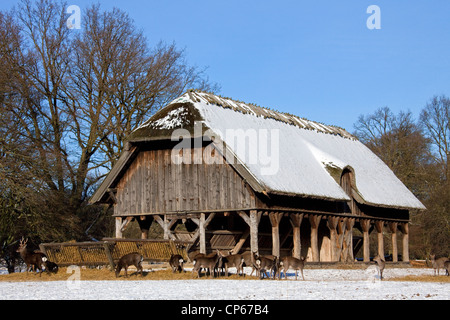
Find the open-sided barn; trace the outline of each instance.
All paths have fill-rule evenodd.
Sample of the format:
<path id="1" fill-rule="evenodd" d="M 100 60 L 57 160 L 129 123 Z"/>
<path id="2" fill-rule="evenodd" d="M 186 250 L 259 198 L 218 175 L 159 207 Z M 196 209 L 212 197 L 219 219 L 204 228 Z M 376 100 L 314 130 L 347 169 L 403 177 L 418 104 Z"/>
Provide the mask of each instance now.
<path id="1" fill-rule="evenodd" d="M 364 260 L 368 261 L 370 256 L 369 235 L 374 229 L 377 234 L 378 254 L 384 256 L 383 231 L 390 232 L 393 260 L 398 261 L 397 234 L 402 232 L 402 259 L 408 262 L 408 223 L 411 210 L 421 210 L 425 208 L 381 160 L 353 136 L 341 128 L 325 125 L 286 114 L 202 92 L 190 91 L 171 102 L 130 134 L 124 152 L 91 199 L 91 203 L 108 203 L 114 206 L 114 216 L 116 220 L 116 237 L 121 238 L 123 227 L 132 219 L 136 219 L 141 227 L 142 237 L 146 238 L 151 223 L 155 221 L 162 226 L 165 238 L 188 240 L 203 253 L 216 249 L 230 249 L 235 253 L 250 250 L 277 255 L 307 256 L 308 261 L 352 261 L 356 250 L 362 245 Z M 185 223 L 187 231 L 173 231 L 178 223 Z M 355 228 L 361 231 L 362 237 L 357 239 L 353 235 Z"/>

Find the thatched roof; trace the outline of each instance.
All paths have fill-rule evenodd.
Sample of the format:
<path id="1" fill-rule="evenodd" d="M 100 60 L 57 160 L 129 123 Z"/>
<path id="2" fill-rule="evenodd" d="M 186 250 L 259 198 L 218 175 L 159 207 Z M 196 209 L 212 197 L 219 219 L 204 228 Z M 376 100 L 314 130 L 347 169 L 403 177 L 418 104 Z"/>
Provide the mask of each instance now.
<path id="1" fill-rule="evenodd" d="M 249 183 L 256 192 L 260 192 L 344 201 L 350 199 L 339 184 L 342 172 L 346 169 L 353 170 L 355 178 L 354 194 L 360 202 L 370 205 L 386 207 L 410 209 L 424 209 L 423 205 L 416 198 L 378 157 L 354 137 L 342 128 L 326 125 L 287 114 L 203 92 L 189 91 L 173 101 L 169 105 L 158 112 L 133 132 L 127 139 L 132 142 L 170 139 L 172 131 L 182 128 L 191 134 L 215 136 L 214 143 L 218 146 L 224 146 L 223 154 L 234 159 L 232 165 L 249 178 Z M 256 137 L 258 146 L 248 144 L 243 149 L 242 142 Z M 195 130 L 195 122 L 202 122 L 202 129 L 200 133 Z"/>

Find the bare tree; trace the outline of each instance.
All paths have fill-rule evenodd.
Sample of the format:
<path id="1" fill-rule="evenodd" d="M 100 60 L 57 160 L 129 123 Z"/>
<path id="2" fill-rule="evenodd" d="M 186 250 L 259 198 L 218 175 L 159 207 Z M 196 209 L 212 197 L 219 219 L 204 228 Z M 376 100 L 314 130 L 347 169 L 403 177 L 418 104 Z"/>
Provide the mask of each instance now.
<path id="1" fill-rule="evenodd" d="M 422 111 L 420 117 L 420 121 L 424 129 L 425 134 L 431 141 L 434 147 L 432 153 L 438 163 L 442 166 L 443 172 L 447 181 L 450 179 L 449 156 L 450 158 L 450 99 L 445 96 L 438 97 L 435 95 Z"/>
<path id="2" fill-rule="evenodd" d="M 0 217 L 5 219 L 0 223 L 7 231 L 11 221 L 23 221 L 15 224 L 19 228 L 33 230 L 37 237 L 78 237 L 82 229 L 99 230 L 94 226 L 97 221 L 104 221 L 105 209 L 94 210 L 85 206 L 85 201 L 95 185 L 113 165 L 124 146 L 125 137 L 163 105 L 189 88 L 217 90 L 216 86 L 210 84 L 202 69 L 188 66 L 183 51 L 162 42 L 152 48 L 127 14 L 120 10 L 102 11 L 97 4 L 83 11 L 83 27 L 75 31 L 67 28 L 66 3 L 49 0 L 21 0 L 17 11 L 0 13 L 0 186 L 3 196 L 0 200 L 1 212 L 8 212 Z"/>
<path id="3" fill-rule="evenodd" d="M 429 143 L 422 133 L 419 126 L 415 123 L 411 112 L 400 112 L 395 116 L 388 107 L 384 107 L 377 110 L 372 114 L 365 116 L 361 115 L 353 127 L 357 130 L 353 133 L 387 164 L 400 179 L 404 183 L 419 197 L 423 197 L 426 192 L 427 186 L 435 181 L 424 182 L 429 171 L 431 162 L 428 156 Z"/>

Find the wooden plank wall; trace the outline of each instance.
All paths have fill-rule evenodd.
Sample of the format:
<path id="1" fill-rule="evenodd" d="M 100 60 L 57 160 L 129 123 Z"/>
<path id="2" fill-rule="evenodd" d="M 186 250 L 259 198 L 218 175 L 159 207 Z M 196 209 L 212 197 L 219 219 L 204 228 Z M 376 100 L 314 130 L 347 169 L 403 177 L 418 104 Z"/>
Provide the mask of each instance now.
<path id="1" fill-rule="evenodd" d="M 173 163 L 171 157 L 172 149 L 152 150 L 140 151 L 121 178 L 117 185 L 115 215 L 131 215 L 180 211 L 201 210 L 221 210 L 255 207 L 255 197 L 252 191 L 230 165 L 224 162 L 210 164 L 204 163 L 196 164 L 193 159 L 200 154 L 193 148 L 191 152 L 191 164 L 187 159 L 180 164 Z M 206 151 L 204 146 L 201 151 Z"/>

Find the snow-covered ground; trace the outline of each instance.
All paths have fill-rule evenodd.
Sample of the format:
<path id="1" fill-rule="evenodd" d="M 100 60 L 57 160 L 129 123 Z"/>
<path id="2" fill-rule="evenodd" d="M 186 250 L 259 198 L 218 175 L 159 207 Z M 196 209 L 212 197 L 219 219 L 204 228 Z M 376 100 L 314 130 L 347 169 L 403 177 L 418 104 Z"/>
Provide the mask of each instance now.
<path id="1" fill-rule="evenodd" d="M 333 300 L 384 299 L 429 299 L 448 300 L 450 296 L 450 283 L 379 281 L 376 268 L 372 266 L 365 270 L 311 269 L 304 269 L 305 280 L 293 281 L 293 274 L 288 274 L 288 281 L 282 280 L 228 280 L 223 279 L 163 280 L 140 280 L 118 281 L 83 281 L 81 271 L 81 281 L 19 282 L 0 282 L 0 299 L 105 299 L 109 300 L 122 299 L 171 299 L 206 300 L 222 299 L 243 300 L 262 299 L 272 300 L 319 299 Z M 408 275 L 429 275 L 433 274 L 433 269 L 401 268 L 397 269 L 386 269 L 384 276 L 386 280 L 393 277 Z"/>

